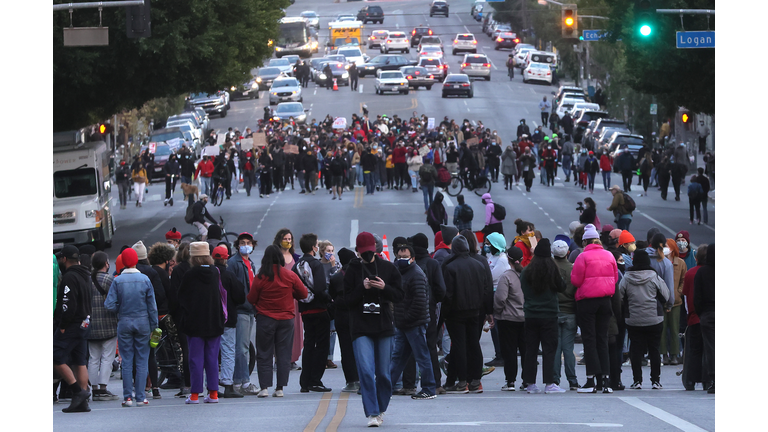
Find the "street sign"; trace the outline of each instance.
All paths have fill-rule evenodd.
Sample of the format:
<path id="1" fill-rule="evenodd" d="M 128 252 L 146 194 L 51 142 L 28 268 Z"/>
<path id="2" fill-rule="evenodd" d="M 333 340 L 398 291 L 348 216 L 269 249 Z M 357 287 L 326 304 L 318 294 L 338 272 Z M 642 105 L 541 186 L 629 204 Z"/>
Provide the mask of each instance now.
<path id="1" fill-rule="evenodd" d="M 680 31 L 676 33 L 676 48 L 715 48 L 715 31 Z"/>
<path id="2" fill-rule="evenodd" d="M 63 32 L 64 39 L 63 46 L 108 46 L 109 44 L 108 27 L 82 27 L 78 28 L 68 27 L 70 28 L 64 27 Z"/>
<path id="3" fill-rule="evenodd" d="M 584 30 L 582 35 L 584 41 L 595 41 L 607 38 L 608 34 L 605 30 Z"/>
<path id="4" fill-rule="evenodd" d="M 650 104 L 650 114 L 653 115 L 657 115 L 657 104 Z"/>

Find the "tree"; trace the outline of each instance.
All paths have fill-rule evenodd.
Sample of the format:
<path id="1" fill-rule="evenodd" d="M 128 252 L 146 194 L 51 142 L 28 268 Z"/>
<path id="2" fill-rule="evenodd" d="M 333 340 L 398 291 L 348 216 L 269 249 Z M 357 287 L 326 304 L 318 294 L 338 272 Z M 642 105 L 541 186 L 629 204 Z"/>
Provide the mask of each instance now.
<path id="1" fill-rule="evenodd" d="M 264 58 L 272 56 L 268 41 L 277 39 L 279 18 L 283 16 L 281 9 L 289 6 L 289 0 L 153 0 L 151 12 L 152 34 L 150 38 L 128 39 L 126 35 L 126 17 L 124 8 L 108 8 L 103 11 L 103 25 L 109 27 L 110 46 L 100 47 L 63 47 L 63 28 L 70 25 L 69 13 L 54 12 L 54 131 L 74 129 L 95 123 L 118 112 L 140 107 L 154 98 L 172 97 L 191 92 L 214 92 L 248 80 L 251 69 L 261 65 Z M 79 26 L 97 26 L 99 18 L 96 10 L 85 9 L 74 11 L 74 25 Z"/>

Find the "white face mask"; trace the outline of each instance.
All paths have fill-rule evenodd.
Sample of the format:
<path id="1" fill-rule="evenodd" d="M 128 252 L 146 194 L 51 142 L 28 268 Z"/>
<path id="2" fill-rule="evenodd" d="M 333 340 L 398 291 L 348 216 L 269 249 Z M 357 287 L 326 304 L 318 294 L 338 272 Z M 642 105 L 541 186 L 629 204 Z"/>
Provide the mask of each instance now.
<path id="1" fill-rule="evenodd" d="M 670 248 L 669 247 L 665 247 L 663 250 L 663 252 L 665 256 L 669 256 L 671 252 Z"/>

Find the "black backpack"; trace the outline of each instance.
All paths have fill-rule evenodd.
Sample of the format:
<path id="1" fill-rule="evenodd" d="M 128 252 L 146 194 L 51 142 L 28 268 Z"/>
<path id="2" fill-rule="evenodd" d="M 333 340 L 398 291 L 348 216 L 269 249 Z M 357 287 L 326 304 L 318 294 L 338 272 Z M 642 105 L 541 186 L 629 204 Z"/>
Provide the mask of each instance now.
<path id="1" fill-rule="evenodd" d="M 464 203 L 459 211 L 459 219 L 464 222 L 470 222 L 472 221 L 474 216 L 473 209 L 469 206 L 465 204 Z"/>
<path id="2" fill-rule="evenodd" d="M 494 203 L 494 211 L 492 212 L 492 216 L 496 219 L 500 221 L 504 220 L 506 216 L 506 209 L 501 205 L 497 203 Z"/>
<path id="3" fill-rule="evenodd" d="M 191 224 L 193 223 L 194 214 L 192 201 L 190 198 L 190 201 L 186 210 L 185 217 L 184 219 L 186 223 Z"/>
<path id="4" fill-rule="evenodd" d="M 627 213 L 631 213 L 635 211 L 636 207 L 636 203 L 635 202 L 627 193 L 623 193 L 624 207 L 624 208 Z"/>

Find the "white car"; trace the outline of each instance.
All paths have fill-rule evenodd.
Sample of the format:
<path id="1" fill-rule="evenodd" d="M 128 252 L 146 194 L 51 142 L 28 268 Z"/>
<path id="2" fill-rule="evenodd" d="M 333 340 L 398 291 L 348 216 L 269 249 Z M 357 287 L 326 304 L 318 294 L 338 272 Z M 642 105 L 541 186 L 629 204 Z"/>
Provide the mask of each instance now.
<path id="1" fill-rule="evenodd" d="M 557 114 L 561 119 L 565 114 L 566 112 L 570 112 L 574 105 L 579 102 L 586 102 L 582 97 L 581 99 L 575 98 L 566 97 L 561 100 L 556 109 Z"/>
<path id="2" fill-rule="evenodd" d="M 294 63 L 291 63 L 290 59 L 284 58 L 271 58 L 267 66 L 272 67 L 276 67 L 283 73 L 290 76 L 293 72 L 293 67 Z"/>
<path id="3" fill-rule="evenodd" d="M 272 85 L 269 92 L 269 104 L 272 105 L 282 102 L 303 102 L 302 89 L 301 85 L 297 79 L 293 77 L 282 77 L 275 80 Z"/>
<path id="4" fill-rule="evenodd" d="M 381 43 L 380 49 L 381 53 L 388 53 L 393 50 L 408 53 L 410 52 L 410 41 L 406 33 L 401 31 L 399 32 L 390 32 L 387 36 L 386 40 Z"/>
<path id="5" fill-rule="evenodd" d="M 552 72 L 549 65 L 541 63 L 532 63 L 524 69 L 523 74 L 523 82 L 527 83 L 530 81 L 544 81 L 550 84 L 552 83 Z"/>
<path id="6" fill-rule="evenodd" d="M 352 21 L 356 21 L 357 19 L 355 15 L 349 14 L 338 14 L 336 17 L 335 22 Z"/>
<path id="7" fill-rule="evenodd" d="M 419 56 L 422 57 L 438 58 L 442 59 L 444 55 L 443 51 L 439 46 L 431 45 L 423 46 L 419 52 Z"/>
<path id="8" fill-rule="evenodd" d="M 319 15 L 314 11 L 305 11 L 300 14 L 301 17 L 307 19 L 307 25 L 319 29 Z"/>
<path id="9" fill-rule="evenodd" d="M 387 91 L 398 92 L 402 94 L 409 94 L 409 83 L 407 79 L 400 70 L 390 71 L 378 70 L 375 83 L 375 88 L 376 94 L 382 94 Z"/>
<path id="10" fill-rule="evenodd" d="M 515 53 L 515 64 L 518 68 L 522 68 L 521 69 L 525 67 L 525 62 L 528 52 L 532 51 L 536 51 L 534 47 L 528 48 L 527 47 L 519 50 Z"/>
<path id="11" fill-rule="evenodd" d="M 599 104 L 588 102 L 576 102 L 570 112 L 571 116 L 575 119 L 576 117 L 573 115 L 575 114 L 577 110 L 586 109 L 599 111 L 601 109 L 600 108 Z"/>
<path id="12" fill-rule="evenodd" d="M 347 63 L 351 64 L 353 63 L 359 66 L 360 65 L 368 61 L 369 57 L 365 55 L 361 52 L 360 48 L 356 47 L 347 47 L 343 48 L 339 48 L 336 54 L 341 55 L 345 57 Z"/>
<path id="13" fill-rule="evenodd" d="M 463 34 L 457 34 L 453 41 L 452 54 L 455 55 L 461 51 L 466 51 L 474 53 L 477 53 L 477 41 L 473 33 L 465 33 Z"/>

